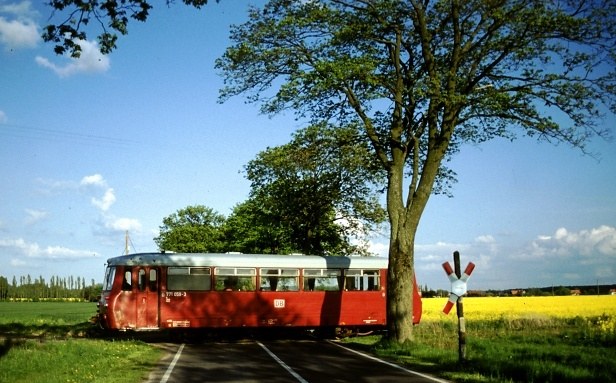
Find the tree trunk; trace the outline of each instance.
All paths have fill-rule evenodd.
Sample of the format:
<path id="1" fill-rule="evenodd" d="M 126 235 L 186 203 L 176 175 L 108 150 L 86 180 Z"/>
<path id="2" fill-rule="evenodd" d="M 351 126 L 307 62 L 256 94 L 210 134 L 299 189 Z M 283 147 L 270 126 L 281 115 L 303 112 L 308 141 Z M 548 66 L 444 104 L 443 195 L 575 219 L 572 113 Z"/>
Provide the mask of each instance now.
<path id="1" fill-rule="evenodd" d="M 437 175 L 439 166 L 447 148 L 447 140 L 442 140 L 439 146 L 432 142 L 420 176 L 418 165 L 413 169 L 415 174 L 408 188 L 405 205 L 403 196 L 404 160 L 400 160 L 401 156 L 394 155 L 393 165 L 389 169 L 387 196 L 387 207 L 390 223 L 389 261 L 387 283 L 388 294 L 387 301 L 387 322 L 389 339 L 401 344 L 413 340 L 413 299 L 414 261 L 414 249 L 415 237 L 420 220 L 429 198 Z"/>
<path id="2" fill-rule="evenodd" d="M 417 216 L 413 214 L 417 207 L 413 196 L 406 201 L 410 206 L 405 206 L 403 199 L 403 164 L 400 160 L 397 165 L 390 168 L 387 193 L 387 207 L 390 223 L 389 260 L 387 282 L 388 295 L 387 300 L 387 322 L 389 339 L 398 343 L 402 343 L 413 340 L 413 301 L 412 297 L 414 268 L 414 245 L 415 235 L 421 213 Z"/>
<path id="3" fill-rule="evenodd" d="M 388 326 L 388 335 L 389 339 L 401 343 L 413 340 L 413 301 L 412 297 L 413 289 L 414 261 L 414 234 L 415 230 L 411 230 L 412 235 L 408 235 L 406 225 L 400 225 L 397 231 L 392 230 L 389 251 L 389 260 L 387 284 L 388 288 L 387 320 Z"/>

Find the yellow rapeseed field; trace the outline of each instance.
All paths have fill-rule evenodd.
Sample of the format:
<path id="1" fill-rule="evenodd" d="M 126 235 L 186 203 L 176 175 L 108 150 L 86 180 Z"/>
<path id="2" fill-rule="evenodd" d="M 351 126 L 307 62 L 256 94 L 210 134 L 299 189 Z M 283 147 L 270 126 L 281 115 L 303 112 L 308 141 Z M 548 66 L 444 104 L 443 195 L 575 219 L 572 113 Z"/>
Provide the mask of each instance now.
<path id="1" fill-rule="evenodd" d="M 509 322 L 521 320 L 544 324 L 555 320 L 571 318 L 579 318 L 586 324 L 592 333 L 603 338 L 616 336 L 616 296 L 603 295 L 601 296 L 563 296 L 541 297 L 481 297 L 463 298 L 463 306 L 466 323 L 505 321 Z M 456 308 L 452 309 L 449 315 L 442 314 L 442 310 L 447 301 L 447 298 L 431 298 L 422 300 L 423 304 L 422 320 L 424 323 L 448 321 L 452 322 L 457 321 Z"/>
<path id="2" fill-rule="evenodd" d="M 538 297 L 467 297 L 463 298 L 464 317 L 468 320 L 478 319 L 487 320 L 494 318 L 512 318 L 554 317 L 561 318 L 586 317 L 595 317 L 604 315 L 616 319 L 616 296 L 601 295 L 599 296 L 560 296 Z M 429 298 L 422 300 L 423 304 L 422 320 L 441 320 L 446 317 L 457 318 L 455 306 L 447 316 L 441 312 L 447 301 L 447 298 Z"/>
<path id="3" fill-rule="evenodd" d="M 582 382 L 616 382 L 616 347 L 616 296 L 603 295 L 599 296 L 583 295 L 579 296 L 514 297 L 464 297 L 463 302 L 468 356 L 479 369 L 487 381 Z M 447 316 L 442 311 L 448 298 L 424 298 L 421 322 L 415 329 L 417 342 L 432 350 L 451 351 L 459 347 L 457 334 L 458 324 L 455 306 Z"/>

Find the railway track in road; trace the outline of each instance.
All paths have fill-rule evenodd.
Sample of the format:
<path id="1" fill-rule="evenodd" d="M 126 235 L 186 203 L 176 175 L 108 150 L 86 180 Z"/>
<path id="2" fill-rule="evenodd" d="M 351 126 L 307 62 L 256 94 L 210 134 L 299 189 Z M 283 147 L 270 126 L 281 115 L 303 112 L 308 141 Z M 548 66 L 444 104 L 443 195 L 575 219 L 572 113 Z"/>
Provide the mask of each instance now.
<path id="1" fill-rule="evenodd" d="M 226 342 L 207 342 L 195 344 L 185 343 L 163 345 L 169 352 L 158 369 L 150 373 L 148 383 L 234 382 L 294 382 L 307 383 L 327 381 L 331 382 L 374 383 L 380 382 L 431 383 L 443 383 L 447 381 L 405 368 L 397 365 L 345 347 L 335 342 L 311 340 L 242 340 Z"/>

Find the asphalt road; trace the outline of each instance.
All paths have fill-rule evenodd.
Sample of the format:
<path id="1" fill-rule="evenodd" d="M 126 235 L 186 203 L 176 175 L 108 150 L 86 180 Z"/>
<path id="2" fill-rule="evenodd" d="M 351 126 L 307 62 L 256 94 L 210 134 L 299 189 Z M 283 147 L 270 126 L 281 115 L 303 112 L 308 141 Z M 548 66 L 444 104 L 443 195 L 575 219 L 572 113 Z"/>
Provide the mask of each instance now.
<path id="1" fill-rule="evenodd" d="M 446 382 L 446 381 L 408 370 L 361 353 L 350 350 L 332 342 L 313 340 L 271 340 L 267 341 L 244 340 L 232 342 L 207 342 L 195 344 L 165 344 L 169 355 L 162 361 L 161 366 L 150 374 L 148 383 L 232 382 L 263 382 L 274 383 L 283 382 L 318 383 L 322 382 L 381 383 L 388 382 L 423 383 Z"/>

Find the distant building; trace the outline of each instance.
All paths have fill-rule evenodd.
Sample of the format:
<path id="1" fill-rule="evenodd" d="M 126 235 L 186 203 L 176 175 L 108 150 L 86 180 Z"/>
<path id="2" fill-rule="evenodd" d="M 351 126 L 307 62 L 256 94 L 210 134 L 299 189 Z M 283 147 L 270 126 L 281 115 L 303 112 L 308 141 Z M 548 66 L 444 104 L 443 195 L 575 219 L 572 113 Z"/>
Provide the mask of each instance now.
<path id="1" fill-rule="evenodd" d="M 570 291 L 571 295 L 576 296 L 581 295 L 581 290 L 579 289 L 571 289 Z"/>
<path id="2" fill-rule="evenodd" d="M 525 296 L 526 294 L 526 290 L 510 290 L 511 296 Z"/>

